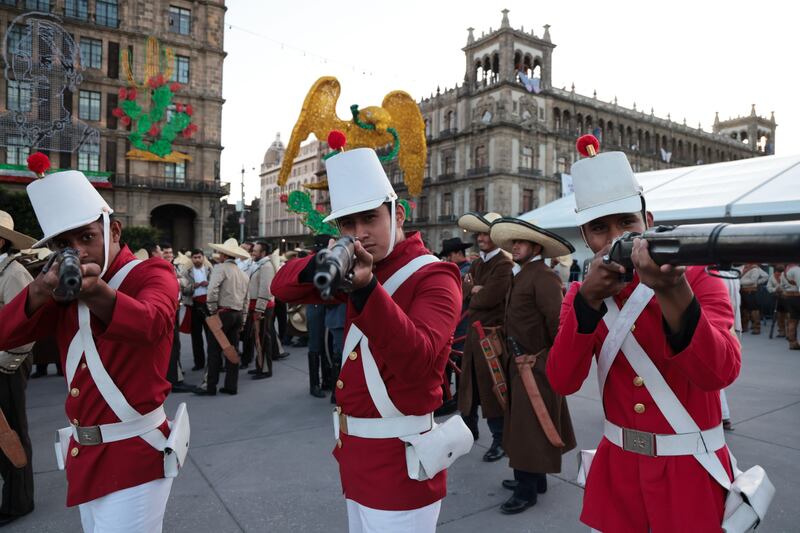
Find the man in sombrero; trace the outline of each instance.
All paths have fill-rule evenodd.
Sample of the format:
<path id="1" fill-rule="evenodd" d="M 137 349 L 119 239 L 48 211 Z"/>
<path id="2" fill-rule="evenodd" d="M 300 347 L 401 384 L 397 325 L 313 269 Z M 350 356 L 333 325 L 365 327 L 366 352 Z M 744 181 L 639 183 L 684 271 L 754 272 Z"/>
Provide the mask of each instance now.
<path id="1" fill-rule="evenodd" d="M 505 301 L 505 335 L 508 346 L 506 367 L 509 391 L 504 420 L 503 443 L 515 479 L 503 481 L 503 487 L 514 491 L 500 507 L 501 513 L 516 514 L 536 504 L 538 495 L 547 491 L 547 474 L 561 472 L 562 455 L 575 447 L 576 443 L 566 399 L 551 389 L 545 370 L 548 353 L 556 336 L 562 299 L 561 279 L 543 260 L 569 254 L 575 250 L 568 241 L 529 222 L 514 218 L 502 218 L 491 223 L 490 234 L 493 242 L 511 254 L 516 265 L 512 282 Z"/>
<path id="2" fill-rule="evenodd" d="M 458 391 L 458 406 L 465 421 L 476 441 L 479 435 L 478 420 L 478 406 L 490 430 L 493 442 L 483 457 L 484 462 L 498 461 L 506 454 L 502 447 L 504 400 L 498 399 L 499 390 L 506 387 L 505 379 L 501 372 L 492 372 L 480 344 L 479 332 L 473 325 L 477 320 L 487 333 L 502 329 L 505 297 L 511 282 L 513 263 L 509 256 L 492 241 L 489 233 L 491 222 L 501 218 L 500 214 L 491 212 L 487 213 L 467 212 L 458 219 L 459 228 L 474 234 L 480 257 L 472 262 L 464 283 L 464 297 L 468 304 L 467 334 L 461 366 L 461 373 Z M 501 352 L 497 357 L 505 357 Z"/>

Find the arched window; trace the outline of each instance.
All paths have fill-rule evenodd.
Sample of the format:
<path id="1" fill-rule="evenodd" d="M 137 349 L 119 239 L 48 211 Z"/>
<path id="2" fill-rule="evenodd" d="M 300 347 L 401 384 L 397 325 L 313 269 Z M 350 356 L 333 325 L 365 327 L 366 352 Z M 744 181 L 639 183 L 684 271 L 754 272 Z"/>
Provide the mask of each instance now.
<path id="1" fill-rule="evenodd" d="M 557 107 L 553 107 L 553 127 L 555 131 L 560 131 L 562 127 L 562 117 L 560 109 Z"/>
<path id="2" fill-rule="evenodd" d="M 479 145 L 475 147 L 474 156 L 474 168 L 478 169 L 483 168 L 488 166 L 487 151 L 485 145 Z"/>

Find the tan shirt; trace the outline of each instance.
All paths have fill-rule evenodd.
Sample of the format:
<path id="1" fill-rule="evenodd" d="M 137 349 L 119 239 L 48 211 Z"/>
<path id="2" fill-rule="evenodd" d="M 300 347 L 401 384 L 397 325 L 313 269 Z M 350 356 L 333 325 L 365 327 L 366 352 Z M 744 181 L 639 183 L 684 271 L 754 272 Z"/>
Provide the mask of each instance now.
<path id="1" fill-rule="evenodd" d="M 216 265 L 212 270 L 208 288 L 207 301 L 208 309 L 211 314 L 217 313 L 220 307 L 224 307 L 239 311 L 246 315 L 247 311 L 247 298 L 248 278 L 239 268 L 233 260 L 227 260 L 223 263 Z"/>
<path id="2" fill-rule="evenodd" d="M 250 279 L 248 289 L 248 295 L 250 300 L 256 300 L 255 310 L 260 313 L 264 313 L 268 302 L 273 299 L 270 290 L 270 286 L 275 275 L 275 269 L 269 258 L 265 257 L 257 263 L 258 265 Z"/>
<path id="3" fill-rule="evenodd" d="M 760 285 L 768 281 L 769 275 L 764 270 L 757 266 L 743 273 L 740 279 L 741 288 L 750 289 L 755 289 Z"/>
<path id="4" fill-rule="evenodd" d="M 12 300 L 28 285 L 34 280 L 25 268 L 16 261 L 16 256 L 10 256 L 4 254 L 0 256 L 0 309 Z M 7 372 L 13 372 L 20 366 L 33 347 L 33 343 L 24 345 L 6 351 L 0 351 L 0 366 Z"/>
<path id="5" fill-rule="evenodd" d="M 781 287 L 784 293 L 797 293 L 800 289 L 800 266 L 792 265 L 787 267 L 781 277 Z"/>

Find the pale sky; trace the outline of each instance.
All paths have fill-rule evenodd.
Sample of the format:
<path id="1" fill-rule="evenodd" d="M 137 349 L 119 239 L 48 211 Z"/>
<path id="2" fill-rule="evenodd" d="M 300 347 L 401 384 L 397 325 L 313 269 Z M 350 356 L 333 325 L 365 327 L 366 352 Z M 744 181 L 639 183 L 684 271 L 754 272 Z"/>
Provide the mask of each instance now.
<path id="1" fill-rule="evenodd" d="M 337 76 L 343 89 L 337 107 L 340 118 L 349 118 L 349 105 L 379 105 L 387 91 L 403 89 L 417 99 L 464 82 L 466 27 L 474 27 L 476 37 L 500 26 L 502 8 L 509 9 L 510 26 L 543 35 L 542 25 L 549 24 L 554 45 L 552 81 L 558 87 L 575 85 L 577 93 L 590 96 L 595 89 L 600 100 L 611 101 L 616 96 L 621 106 L 655 111 L 656 116 L 683 121 L 710 132 L 716 110 L 722 119 L 749 114 L 752 103 L 765 118 L 774 110 L 777 124 L 776 151 L 777 155 L 800 153 L 800 107 L 797 103 L 800 9 L 792 2 L 763 1 L 675 0 L 660 3 L 639 1 L 567 2 L 468 0 L 321 1 L 229 0 L 226 21 L 223 89 L 222 180 L 231 182 L 232 201 L 240 199 L 241 168 L 245 165 L 245 193 L 248 202 L 260 192 L 258 175 L 264 154 L 278 131 L 286 145 L 308 89 L 320 75 Z"/>

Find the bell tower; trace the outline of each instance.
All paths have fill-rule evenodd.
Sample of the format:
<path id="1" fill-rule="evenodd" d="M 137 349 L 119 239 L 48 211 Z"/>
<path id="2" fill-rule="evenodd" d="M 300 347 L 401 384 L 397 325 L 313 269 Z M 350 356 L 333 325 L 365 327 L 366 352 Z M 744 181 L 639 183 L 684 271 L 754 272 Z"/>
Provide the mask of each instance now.
<path id="1" fill-rule="evenodd" d="M 551 79 L 552 53 L 555 46 L 551 41 L 548 23 L 543 26 L 544 32 L 540 37 L 532 31 L 526 31 L 523 26 L 517 29 L 511 27 L 508 16 L 509 10 L 503 8 L 500 28 L 494 30 L 490 27 L 488 33 L 483 33 L 477 39 L 474 34 L 475 28 L 469 28 L 466 46 L 462 49 L 465 54 L 466 68 L 464 81 L 470 92 L 503 83 L 517 83 L 521 81 L 519 74 L 521 72 L 541 90 L 551 88 Z"/>

